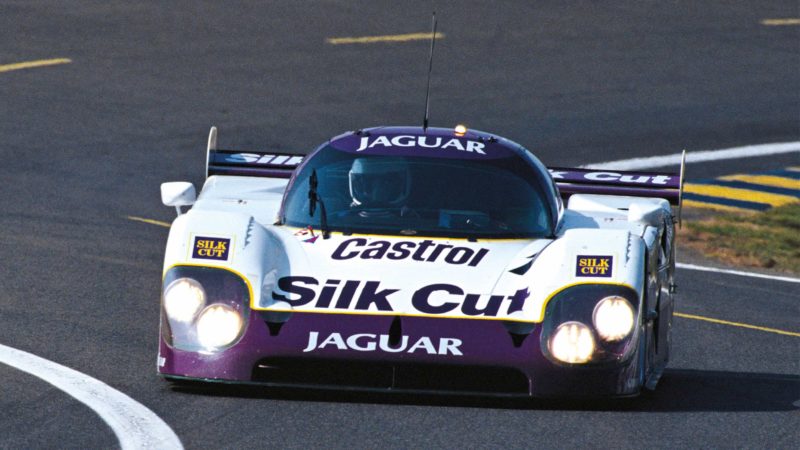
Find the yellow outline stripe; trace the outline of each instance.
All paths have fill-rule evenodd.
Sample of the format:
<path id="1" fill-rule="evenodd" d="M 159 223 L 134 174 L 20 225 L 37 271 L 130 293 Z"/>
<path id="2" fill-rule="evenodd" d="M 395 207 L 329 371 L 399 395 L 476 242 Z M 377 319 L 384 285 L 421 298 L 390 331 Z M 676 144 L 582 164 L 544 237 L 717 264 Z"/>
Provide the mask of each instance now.
<path id="1" fill-rule="evenodd" d="M 736 181 L 742 181 L 750 183 L 798 190 L 800 190 L 800 180 L 798 180 L 776 176 L 764 175 L 754 175 L 739 174 L 735 175 L 732 175 L 720 177 L 721 180 Z"/>
<path id="2" fill-rule="evenodd" d="M 161 221 L 150 219 L 134 216 L 126 216 L 127 219 L 134 221 L 142 222 L 145 223 L 164 227 L 168 228 L 172 225 L 171 224 Z"/>
<path id="3" fill-rule="evenodd" d="M 177 263 L 168 267 L 162 274 L 162 290 L 167 273 L 171 270 L 178 267 L 183 267 L 206 268 L 225 270 L 235 275 L 245 282 L 248 289 L 250 300 L 250 307 L 254 301 L 254 293 L 253 288 L 248 278 L 236 270 L 226 266 L 222 266 L 191 263 Z"/>
<path id="4" fill-rule="evenodd" d="M 796 25 L 800 25 L 800 18 L 783 18 L 781 19 L 765 19 L 761 21 L 761 24 L 767 26 L 783 26 Z"/>
<path id="5" fill-rule="evenodd" d="M 635 287 L 629 284 L 625 283 L 609 281 L 581 281 L 577 282 L 574 282 L 560 287 L 550 293 L 543 302 L 541 312 L 539 318 L 541 319 L 535 323 L 543 323 L 547 307 L 550 301 L 557 295 L 566 290 L 579 285 L 592 285 L 615 286 L 619 286 L 631 289 L 639 295 L 639 300 L 641 300 L 642 293 L 638 291 Z"/>
<path id="6" fill-rule="evenodd" d="M 683 313 L 675 312 L 674 315 L 679 317 L 697 320 L 718 324 L 750 329 L 784 335 L 800 337 L 800 333 L 758 326 L 735 322 L 728 321 Z"/>
<path id="7" fill-rule="evenodd" d="M 769 204 L 773 206 L 779 206 L 787 204 L 794 203 L 798 201 L 795 197 L 784 195 L 760 192 L 743 189 L 701 184 L 691 184 L 687 183 L 684 188 L 684 192 L 736 200 L 741 200 Z"/>
<path id="8" fill-rule="evenodd" d="M 616 282 L 586 281 L 582 281 L 565 285 L 550 293 L 543 302 L 542 311 L 540 315 L 540 320 L 532 319 L 531 320 L 508 317 L 471 316 L 463 315 L 444 315 L 420 313 L 419 314 L 396 311 L 387 312 L 373 311 L 333 310 L 311 309 L 293 309 L 271 308 L 272 307 L 262 308 L 258 307 L 253 303 L 250 308 L 257 311 L 266 311 L 288 313 L 309 313 L 347 315 L 401 316 L 404 317 L 416 317 L 442 319 L 481 320 L 504 321 L 521 323 L 538 324 L 542 323 L 547 306 L 553 297 L 569 288 L 580 285 L 601 285 L 620 286 L 628 288 L 636 292 L 635 288 L 629 284 Z"/>
<path id="9" fill-rule="evenodd" d="M 31 61 L 9 64 L 4 65 L 0 65 L 0 72 L 7 72 L 17 70 L 49 66 L 53 65 L 68 64 L 72 62 L 72 60 L 67 58 L 55 58 L 57 59 L 39 60 Z"/>
<path id="10" fill-rule="evenodd" d="M 395 35 L 372 36 L 356 37 L 345 37 L 327 38 L 326 42 L 333 45 L 350 44 L 367 44 L 385 42 L 404 42 L 420 40 L 429 40 L 433 37 L 432 33 L 428 32 L 426 33 L 415 33 Z M 446 34 L 438 32 L 434 35 L 436 39 L 443 39 Z"/>

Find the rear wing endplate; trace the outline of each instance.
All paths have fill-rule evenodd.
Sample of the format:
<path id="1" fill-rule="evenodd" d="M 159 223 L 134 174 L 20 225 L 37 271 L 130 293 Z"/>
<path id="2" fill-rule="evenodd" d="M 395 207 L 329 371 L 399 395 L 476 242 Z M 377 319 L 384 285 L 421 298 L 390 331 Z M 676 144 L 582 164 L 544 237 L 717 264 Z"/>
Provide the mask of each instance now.
<path id="1" fill-rule="evenodd" d="M 678 217 L 680 221 L 680 209 L 682 201 L 682 196 L 685 166 L 685 150 L 682 155 L 680 173 L 601 170 L 578 168 L 566 168 L 554 167 L 548 168 L 562 195 L 568 197 L 574 194 L 596 194 L 662 198 L 668 200 L 670 204 L 678 206 Z"/>
<path id="2" fill-rule="evenodd" d="M 217 127 L 211 127 L 208 140 L 206 164 L 206 177 L 213 175 L 232 175 L 277 178 L 290 178 L 294 170 L 303 160 L 303 155 L 280 152 L 217 149 Z"/>

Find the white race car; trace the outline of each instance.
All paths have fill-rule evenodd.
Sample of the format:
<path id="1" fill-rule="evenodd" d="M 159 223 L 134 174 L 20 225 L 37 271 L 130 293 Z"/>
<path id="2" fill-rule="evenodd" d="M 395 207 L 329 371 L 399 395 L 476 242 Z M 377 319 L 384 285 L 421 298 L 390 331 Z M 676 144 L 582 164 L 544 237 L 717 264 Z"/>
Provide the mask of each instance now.
<path id="1" fill-rule="evenodd" d="M 673 309 L 676 216 L 671 207 L 680 203 L 682 176 L 675 174 L 547 168 L 527 149 L 500 136 L 463 128 L 379 127 L 341 134 L 306 156 L 268 152 L 218 149 L 216 128 L 209 137 L 206 181 L 198 197 L 190 182 L 164 183 L 161 188 L 163 204 L 179 209 L 171 228 L 165 254 L 158 370 L 167 379 L 349 389 L 550 397 L 629 396 L 654 387 L 668 360 Z"/>

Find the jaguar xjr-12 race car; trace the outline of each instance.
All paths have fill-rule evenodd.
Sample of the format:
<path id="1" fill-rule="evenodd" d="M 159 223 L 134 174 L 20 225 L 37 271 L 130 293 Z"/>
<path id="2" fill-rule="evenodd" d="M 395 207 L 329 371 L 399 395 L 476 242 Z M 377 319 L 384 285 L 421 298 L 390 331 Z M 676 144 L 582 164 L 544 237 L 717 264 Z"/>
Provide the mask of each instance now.
<path id="1" fill-rule="evenodd" d="M 341 134 L 305 156 L 257 151 L 217 149 L 216 128 L 211 129 L 207 157 L 207 179 L 198 197 L 190 182 L 164 183 L 161 188 L 163 203 L 179 210 L 169 234 L 164 265 L 158 372 L 169 379 L 388 391 L 461 393 L 547 397 L 629 396 L 654 387 L 669 358 L 675 257 L 673 205 L 679 205 L 682 177 L 676 174 L 548 168 L 520 144 L 492 134 L 462 128 L 380 127 Z"/>

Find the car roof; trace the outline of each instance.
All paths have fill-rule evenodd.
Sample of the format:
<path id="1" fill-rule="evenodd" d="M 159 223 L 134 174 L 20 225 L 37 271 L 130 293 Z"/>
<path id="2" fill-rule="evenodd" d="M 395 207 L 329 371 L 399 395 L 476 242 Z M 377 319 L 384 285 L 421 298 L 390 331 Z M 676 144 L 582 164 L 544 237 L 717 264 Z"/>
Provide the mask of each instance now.
<path id="1" fill-rule="evenodd" d="M 450 159 L 491 159 L 526 156 L 530 153 L 517 143 L 490 133 L 470 129 L 460 133 L 454 129 L 430 127 L 426 129 L 420 127 L 398 126 L 382 126 L 345 133 L 330 140 L 329 144 L 339 151 L 358 153 L 366 155 L 407 156 L 419 156 Z"/>

